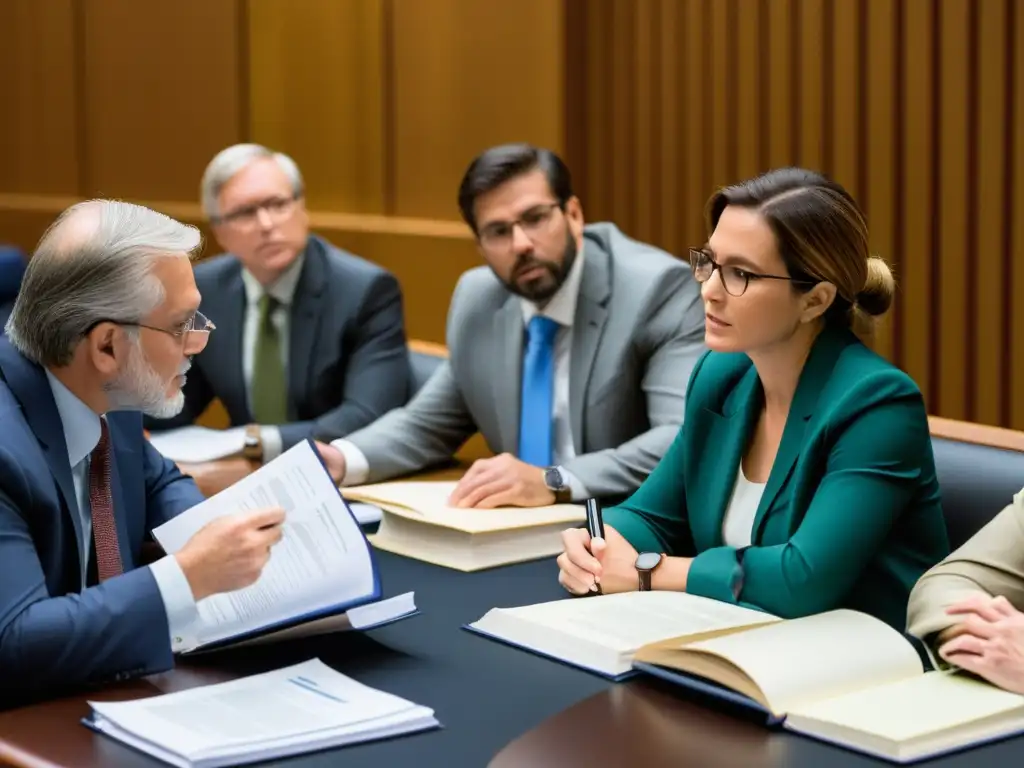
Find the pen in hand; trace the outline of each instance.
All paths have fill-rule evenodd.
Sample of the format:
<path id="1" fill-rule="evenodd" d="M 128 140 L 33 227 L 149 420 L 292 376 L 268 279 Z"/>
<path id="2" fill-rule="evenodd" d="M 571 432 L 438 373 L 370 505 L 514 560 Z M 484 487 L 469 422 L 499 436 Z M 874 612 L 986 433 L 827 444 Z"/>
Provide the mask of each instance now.
<path id="1" fill-rule="evenodd" d="M 599 500 L 591 498 L 585 502 L 587 530 L 590 536 L 592 550 L 594 540 L 600 539 L 603 544 L 604 538 L 604 528 L 602 510 Z M 598 595 L 602 593 L 600 583 L 595 580 L 595 590 Z"/>

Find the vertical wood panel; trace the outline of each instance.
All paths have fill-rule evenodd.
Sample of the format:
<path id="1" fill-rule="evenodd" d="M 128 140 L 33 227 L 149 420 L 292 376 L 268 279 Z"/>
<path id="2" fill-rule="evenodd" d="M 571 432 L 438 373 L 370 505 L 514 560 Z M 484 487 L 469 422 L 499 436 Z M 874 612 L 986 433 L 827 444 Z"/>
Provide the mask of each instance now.
<path id="1" fill-rule="evenodd" d="M 166 200 L 197 200 L 199 183 L 205 165 L 216 152 L 244 136 L 240 62 L 241 9 L 238 0 L 177 0 L 172 3 L 140 3 L 135 0 L 107 0 L 82 3 L 84 52 L 84 192 L 89 195 Z"/>
<path id="2" fill-rule="evenodd" d="M 709 0 L 705 20 L 710 32 L 703 42 L 702 47 L 710 62 L 710 72 L 705 75 L 711 78 L 711 97 L 709 102 L 711 106 L 709 143 L 711 160 L 711 188 L 705 191 L 708 196 L 716 188 L 735 182 L 732 171 L 735 165 L 735 158 L 732 152 L 733 148 L 729 139 L 734 130 L 733 117 L 732 89 L 734 72 L 735 51 L 729 48 L 730 37 L 728 25 L 732 0 Z"/>
<path id="3" fill-rule="evenodd" d="M 932 235 L 932 221 L 936 203 L 932 163 L 937 117 L 933 110 L 933 78 L 937 77 L 932 68 L 935 27 L 931 0 L 905 0 L 904 10 L 901 71 L 904 77 L 900 87 L 903 98 L 902 133 L 899 137 L 902 188 L 898 190 L 903 239 L 895 245 L 903 266 L 903 308 L 900 345 L 903 355 L 902 366 L 919 385 L 932 412 L 936 412 L 938 404 L 932 394 L 932 373 L 930 339 L 932 327 L 932 251 L 936 247 Z"/>
<path id="4" fill-rule="evenodd" d="M 683 154 L 679 149 L 685 146 L 684 131 L 692 116 L 680 96 L 684 87 L 676 53 L 681 45 L 680 20 L 684 10 L 676 0 L 661 0 L 660 14 L 655 14 L 653 22 L 659 36 L 661 87 L 655 97 L 660 105 L 660 120 L 659 140 L 654 161 L 661 167 L 655 199 L 659 209 L 659 225 L 654 240 L 661 244 L 674 244 L 682 215 L 679 209 L 683 174 L 680 170 Z"/>
<path id="5" fill-rule="evenodd" d="M 75 77 L 77 52 L 73 0 L 3 0 L 0 4 L 0 30 L 5 30 L 0 47 L 0 95 L 3 101 L 0 123 L 0 191 L 14 193 L 78 194 L 79 189 L 79 160 L 77 148 L 78 106 L 77 82 Z"/>
<path id="6" fill-rule="evenodd" d="M 1004 220 L 1003 198 L 1006 192 L 1006 133 L 1010 116 L 1006 99 L 1008 50 L 1001 43 L 1005 38 L 1007 3 L 998 1 L 977 3 L 978 22 L 971 44 L 978 59 L 975 81 L 969 85 L 976 95 L 976 109 L 971 111 L 977 123 L 974 140 L 977 171 L 971 214 L 977 224 L 974 241 L 969 243 L 963 259 L 965 269 L 973 278 L 974 295 L 972 299 L 973 333 L 965 342 L 974 353 L 969 359 L 968 376 L 973 376 L 971 411 L 972 419 L 991 424 L 1005 423 L 1010 414 L 1004 412 L 1003 398 L 997 396 L 992 383 L 1002 383 L 1009 370 L 1009 360 L 1003 360 L 1004 335 L 1008 333 L 1011 319 L 1005 312 L 1002 282 L 1010 277 L 1004 274 L 1003 248 L 1006 240 L 1004 233 L 1011 223 Z"/>
<path id="7" fill-rule="evenodd" d="M 852 195 L 863 203 L 863 191 L 859 187 L 860 168 L 868 160 L 858 155 L 858 140 L 862 131 L 860 119 L 864 105 L 860 105 L 859 37 L 866 32 L 858 24 L 859 0 L 835 0 L 832 20 L 834 44 L 832 54 L 834 64 L 832 68 L 832 81 L 825 86 L 832 91 L 831 140 L 832 161 L 830 171 L 832 176 L 848 190 Z"/>
<path id="8" fill-rule="evenodd" d="M 824 111 L 825 67 L 817 65 L 825 60 L 825 49 L 823 43 L 825 23 L 824 0 L 797 0 L 800 39 L 798 43 L 800 64 L 798 68 L 800 83 L 799 98 L 797 107 L 799 144 L 797 162 L 802 166 L 813 170 L 826 171 L 823 132 Z"/>
<path id="9" fill-rule="evenodd" d="M 760 23 L 767 23 L 767 19 L 761 19 L 759 12 L 761 7 L 757 0 L 731 0 L 740 4 L 734 16 L 737 32 L 735 36 L 735 49 L 730 57 L 736 61 L 736 92 L 735 96 L 736 108 L 733 118 L 736 132 L 734 177 L 730 182 L 751 177 L 764 170 L 760 153 L 763 135 L 769 128 L 760 124 L 762 94 L 760 64 Z"/>
<path id="10" fill-rule="evenodd" d="M 1017 429 L 1024 429 L 1024 359 L 1024 301 L 1019 300 L 1024 294 L 1024 234 L 1024 11 L 1015 0 L 1007 0 L 1009 13 L 1013 18 L 1013 23 L 1008 22 L 1007 47 L 1010 56 L 1008 96 L 1012 106 L 1011 141 L 1008 162 L 1012 175 L 1012 182 L 1006 191 L 1005 209 L 1008 213 L 1008 237 L 1004 246 L 1005 262 L 1011 268 L 1012 280 L 1007 281 L 1013 290 L 1007 305 L 1012 304 L 1013 311 L 1009 326 L 1013 341 L 1007 351 L 1012 354 L 1011 376 L 1003 385 L 1011 387 L 1011 425 Z"/>
<path id="11" fill-rule="evenodd" d="M 457 219 L 456 193 L 459 180 L 472 157 L 491 145 L 513 141 L 527 141 L 562 151 L 563 47 L 562 4 L 545 0 L 519 0 L 513 4 L 498 0 L 405 0 L 393 3 L 393 112 L 394 118 L 395 214 Z"/>
<path id="12" fill-rule="evenodd" d="M 965 274 L 966 255 L 975 249 L 967 238 L 968 214 L 972 204 L 969 194 L 969 104 L 968 97 L 970 0 L 943 0 L 939 5 L 939 67 L 937 75 L 941 83 L 938 119 L 939 133 L 938 156 L 934 161 L 939 177 L 939 206 L 935 214 L 938 235 L 936 244 L 938 289 L 934 320 L 937 330 L 931 337 L 938 356 L 937 380 L 939 384 L 938 410 L 946 417 L 957 419 L 966 417 L 964 377 L 966 351 L 964 329 L 966 322 Z"/>
<path id="13" fill-rule="evenodd" d="M 769 0 L 767 4 L 768 48 L 763 54 L 760 66 L 768 72 L 768 93 L 763 95 L 768 107 L 768 156 L 765 161 L 768 168 L 787 166 L 797 162 L 791 149 L 794 145 L 794 124 L 799 118 L 796 114 L 794 102 L 798 73 L 794 62 L 796 42 L 792 36 L 794 7 L 796 0 Z"/>
<path id="14" fill-rule="evenodd" d="M 893 354 L 896 320 L 902 308 L 900 298 L 903 288 L 904 266 L 896 238 L 897 216 L 897 190 L 896 117 L 903 104 L 897 101 L 897 89 L 894 75 L 897 61 L 897 4 L 904 0 L 877 0 L 866 5 L 867 19 L 861 51 L 870 51 L 866 69 L 867 77 L 864 129 L 866 154 L 860 161 L 866 172 L 866 193 L 862 198 L 869 224 L 875 253 L 888 261 L 896 274 L 898 289 L 894 308 L 878 323 L 874 348 L 882 355 L 891 358 Z"/>
<path id="15" fill-rule="evenodd" d="M 385 158 L 383 30 L 383 0 L 259 0 L 248 4 L 250 130 L 251 139 L 292 155 L 304 173 L 310 207 L 358 213 L 385 213 Z"/>
<path id="16" fill-rule="evenodd" d="M 680 200 L 679 218 L 682 225 L 676 242 L 663 244 L 670 251 L 687 258 L 687 248 L 699 246 L 708 239 L 703 212 L 705 202 L 714 189 L 711 141 L 712 124 L 708 107 L 711 103 L 711 92 L 715 89 L 711 82 L 711 63 L 707 53 L 705 32 L 709 28 L 710 10 L 705 0 L 687 0 L 682 20 L 685 56 L 681 60 L 684 85 L 683 98 L 687 115 L 682 168 L 684 193 Z"/>

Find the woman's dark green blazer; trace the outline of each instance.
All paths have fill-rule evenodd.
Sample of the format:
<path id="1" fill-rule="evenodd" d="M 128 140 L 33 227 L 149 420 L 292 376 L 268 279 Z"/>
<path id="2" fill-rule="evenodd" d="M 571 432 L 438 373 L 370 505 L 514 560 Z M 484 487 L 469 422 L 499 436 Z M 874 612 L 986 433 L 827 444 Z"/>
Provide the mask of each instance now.
<path id="1" fill-rule="evenodd" d="M 866 347 L 848 330 L 829 326 L 818 335 L 800 377 L 780 445 L 755 518 L 751 546 L 738 550 L 723 544 L 722 525 L 742 456 L 763 405 L 763 391 L 756 370 L 747 354 L 707 352 L 698 362 L 689 381 L 683 425 L 669 450 L 645 482 L 624 503 L 605 511 L 605 519 L 638 550 L 692 558 L 686 592 L 756 608 L 787 619 L 843 607 L 870 613 L 903 632 L 909 592 L 920 576 L 949 552 L 925 406 L 914 380 Z"/>

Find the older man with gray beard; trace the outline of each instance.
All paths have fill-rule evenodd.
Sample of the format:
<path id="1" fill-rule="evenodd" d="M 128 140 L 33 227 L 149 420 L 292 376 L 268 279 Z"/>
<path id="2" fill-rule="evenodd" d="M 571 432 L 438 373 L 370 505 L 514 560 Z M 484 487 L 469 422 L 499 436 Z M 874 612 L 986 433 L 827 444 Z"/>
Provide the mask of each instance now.
<path id="1" fill-rule="evenodd" d="M 96 200 L 77 204 L 61 214 L 44 235 L 30 263 L 0 346 L 0 641 L 0 707 L 56 694 L 58 690 L 156 673 L 172 668 L 175 645 L 186 639 L 196 614 L 196 602 L 210 595 L 242 588 L 256 581 L 281 533 L 284 511 L 271 508 L 219 519 L 200 530 L 181 551 L 143 567 L 140 550 L 147 532 L 203 500 L 195 484 L 147 443 L 143 435 L 142 415 L 171 416 L 184 405 L 181 389 L 191 356 L 201 352 L 213 327 L 198 310 L 201 298 L 192 275 L 191 256 L 200 245 L 199 231 L 146 208 L 121 202 Z"/>

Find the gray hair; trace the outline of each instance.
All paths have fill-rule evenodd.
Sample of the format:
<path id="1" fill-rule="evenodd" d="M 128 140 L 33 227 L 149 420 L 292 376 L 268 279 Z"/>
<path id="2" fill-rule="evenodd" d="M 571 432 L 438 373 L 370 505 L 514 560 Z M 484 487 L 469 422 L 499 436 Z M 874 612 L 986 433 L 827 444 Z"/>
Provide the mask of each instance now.
<path id="1" fill-rule="evenodd" d="M 302 194 L 304 190 L 303 178 L 295 162 L 288 156 L 280 152 L 273 151 L 259 144 L 247 143 L 230 146 L 218 153 L 208 164 L 201 181 L 201 202 L 203 210 L 208 219 L 214 221 L 220 216 L 218 197 L 223 187 L 238 173 L 249 164 L 260 159 L 273 159 L 289 179 L 293 192 L 297 196 Z"/>
<path id="2" fill-rule="evenodd" d="M 120 201 L 90 200 L 67 208 L 47 229 L 27 265 L 20 290 L 5 329 L 10 341 L 24 356 L 44 366 L 63 366 L 70 362 L 78 343 L 97 323 L 109 320 L 126 323 L 140 322 L 164 300 L 163 284 L 151 271 L 160 258 L 193 257 L 203 241 L 199 230 L 148 208 Z"/>

